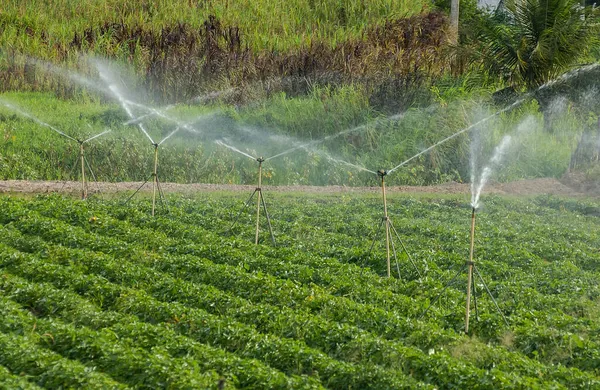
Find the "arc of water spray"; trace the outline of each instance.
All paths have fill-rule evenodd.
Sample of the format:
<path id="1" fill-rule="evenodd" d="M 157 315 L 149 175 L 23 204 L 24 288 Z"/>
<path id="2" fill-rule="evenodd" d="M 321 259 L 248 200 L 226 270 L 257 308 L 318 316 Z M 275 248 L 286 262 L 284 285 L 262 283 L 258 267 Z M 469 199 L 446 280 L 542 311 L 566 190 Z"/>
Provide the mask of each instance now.
<path id="1" fill-rule="evenodd" d="M 106 134 L 111 132 L 112 130 L 109 129 L 104 131 L 89 138 L 82 141 L 80 142 L 82 143 L 86 143 L 92 140 L 102 136 Z"/>
<path id="2" fill-rule="evenodd" d="M 428 152 L 434 148 L 466 132 L 479 125 L 484 123 L 493 118 L 501 114 L 511 110 L 520 105 L 530 97 L 536 93 L 559 83 L 567 80 L 581 73 L 590 71 L 600 66 L 600 63 L 593 63 L 565 73 L 555 79 L 548 82 L 542 85 L 535 90 L 526 94 L 523 98 L 519 99 L 507 107 L 489 116 L 466 128 L 461 130 L 442 140 L 404 161 L 388 171 L 389 175 L 406 164 L 411 161 Z"/>
<path id="3" fill-rule="evenodd" d="M 478 126 L 503 113 L 511 110 L 524 102 L 527 98 L 521 98 L 509 106 L 465 128 L 443 139 L 406 160 L 389 170 L 388 171 L 388 175 L 405 165 L 409 162 L 430 151 L 436 147 Z"/>
<path id="4" fill-rule="evenodd" d="M 160 141 L 158 142 L 158 146 L 162 144 L 174 135 L 179 131 L 181 130 L 181 127 L 177 127 L 176 129 L 171 132 L 171 133 L 166 136 Z"/>
<path id="5" fill-rule="evenodd" d="M 377 175 L 377 172 L 371 170 L 359 165 L 355 164 L 339 159 L 333 157 L 327 153 L 323 151 L 317 150 L 311 150 L 309 151 L 318 154 L 335 163 L 336 163 L 348 166 L 355 169 L 373 174 Z"/>
<path id="6" fill-rule="evenodd" d="M 177 104 L 171 104 L 161 108 L 160 110 L 152 109 L 148 107 L 139 105 L 141 106 L 139 107 L 151 111 L 148 113 L 140 116 L 134 119 L 131 119 L 123 124 L 128 125 L 136 124 L 144 120 L 155 116 L 159 116 L 159 113 L 165 113 L 173 108 L 177 107 Z M 192 102 L 202 102 L 212 98 L 217 97 L 235 90 L 235 88 L 228 88 L 230 89 L 219 91 L 211 92 L 204 95 L 198 96 L 188 100 L 188 104 Z M 129 103 L 135 104 L 133 101 Z"/>
<path id="7" fill-rule="evenodd" d="M 118 100 L 120 104 L 130 118 L 134 120 L 135 116 L 129 106 L 129 102 L 125 99 L 123 97 L 119 92 L 115 84 L 110 84 L 109 88 L 113 94 Z M 141 122 L 137 124 L 138 128 L 142 131 L 145 136 L 149 139 L 152 144 L 156 144 L 156 143 L 149 134 L 146 130 Z M 101 77 L 108 81 L 101 71 Z"/>
<path id="8" fill-rule="evenodd" d="M 370 124 L 371 125 L 375 126 L 385 121 L 391 121 L 396 120 L 402 118 L 405 114 L 398 114 L 387 118 L 374 121 L 374 123 L 368 123 L 357 126 L 332 135 L 330 135 L 320 139 L 311 141 L 285 150 L 273 156 L 266 158 L 265 161 L 280 157 L 287 154 L 300 149 L 305 149 L 312 146 L 322 143 L 328 140 L 332 139 L 354 132 L 360 131 L 367 128 Z"/>
<path id="9" fill-rule="evenodd" d="M 48 128 L 60 135 L 72 141 L 79 143 L 86 143 L 92 140 L 111 132 L 112 130 L 108 129 L 98 134 L 92 136 L 82 141 L 73 137 L 51 125 L 41 120 L 33 115 L 28 113 L 24 111 L 20 108 L 14 105 L 3 100 L 0 100 L 0 104 L 1 104 L 23 116 L 35 122 L 40 125 Z"/>
<path id="10" fill-rule="evenodd" d="M 243 155 L 251 159 L 256 160 L 257 160 L 257 158 L 249 154 L 242 151 L 231 145 L 227 144 L 220 140 L 216 140 L 215 143 L 219 145 L 227 148 L 233 151 Z"/>
<path id="11" fill-rule="evenodd" d="M 494 150 L 493 155 L 488 164 L 484 168 L 479 179 L 479 184 L 475 188 L 472 181 L 472 197 L 471 206 L 476 210 L 479 206 L 479 200 L 482 190 L 489 179 L 490 178 L 494 168 L 500 163 L 505 153 L 511 142 L 512 138 L 509 134 L 503 137 L 501 142 Z"/>
<path id="12" fill-rule="evenodd" d="M 62 136 L 63 136 L 73 141 L 78 142 L 78 140 L 51 125 L 47 123 L 42 121 L 36 117 L 9 103 L 2 100 L 0 100 L 1 104 L 23 116 L 43 126 L 48 128 Z"/>
<path id="13" fill-rule="evenodd" d="M 193 133 L 201 133 L 191 125 L 195 122 L 185 123 L 166 114 L 162 111 L 155 108 L 149 107 L 139 103 L 130 100 L 124 99 L 125 103 L 148 111 L 152 114 L 159 117 L 176 124 L 179 127 Z M 124 124 L 134 123 L 140 126 L 142 121 L 138 121 L 138 119 L 143 117 L 133 118 Z"/>

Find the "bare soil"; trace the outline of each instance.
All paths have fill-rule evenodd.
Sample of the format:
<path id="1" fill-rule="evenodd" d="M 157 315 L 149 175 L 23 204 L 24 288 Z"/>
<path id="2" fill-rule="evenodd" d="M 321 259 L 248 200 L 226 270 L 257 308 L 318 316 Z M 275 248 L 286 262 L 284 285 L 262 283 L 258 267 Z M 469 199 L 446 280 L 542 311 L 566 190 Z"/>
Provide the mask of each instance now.
<path id="1" fill-rule="evenodd" d="M 541 179 L 523 180 L 507 183 L 489 183 L 483 192 L 504 195 L 537 195 L 546 194 L 566 196 L 599 196 L 600 192 L 595 188 L 591 189 L 577 185 L 567 178 L 559 181 L 553 178 L 539 178 Z M 0 193 L 81 193 L 81 182 L 43 181 L 7 180 L 0 182 Z M 173 193 L 190 193 L 224 191 L 252 191 L 256 186 L 248 185 L 196 184 L 161 183 L 161 188 L 164 192 Z M 389 193 L 470 194 L 470 184 L 451 182 L 432 186 L 388 186 Z M 379 191 L 379 187 L 316 186 L 264 186 L 265 190 L 280 192 L 336 193 L 363 192 L 370 192 Z M 127 191 L 135 191 L 144 183 L 140 182 L 119 182 L 115 183 L 103 182 L 94 182 L 89 184 L 89 193 L 117 193 Z M 152 190 L 151 182 L 143 186 L 142 191 L 147 192 Z"/>

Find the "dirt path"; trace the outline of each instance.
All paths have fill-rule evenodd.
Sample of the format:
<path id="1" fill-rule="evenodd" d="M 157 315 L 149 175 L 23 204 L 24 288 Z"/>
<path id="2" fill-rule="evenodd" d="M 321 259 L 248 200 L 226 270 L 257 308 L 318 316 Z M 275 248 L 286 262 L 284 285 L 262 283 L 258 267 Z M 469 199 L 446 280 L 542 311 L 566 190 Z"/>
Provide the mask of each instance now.
<path id="1" fill-rule="evenodd" d="M 541 179 L 523 180 L 508 183 L 492 183 L 485 187 L 484 192 L 489 194 L 530 195 L 549 194 L 567 196 L 589 196 L 600 195 L 596 192 L 584 192 L 566 185 L 554 178 L 545 178 Z M 81 184 L 77 182 L 8 180 L 0 182 L 0 193 L 51 193 L 55 192 L 68 193 L 78 193 L 81 189 Z M 251 191 L 256 187 L 251 185 L 194 184 L 162 183 L 161 187 L 165 192 L 174 193 L 188 193 L 218 191 Z M 389 192 L 455 194 L 469 194 L 471 185 L 452 182 L 433 186 L 389 186 Z M 339 193 L 350 192 L 370 192 L 379 191 L 378 187 L 315 186 L 314 186 L 264 186 L 265 190 L 281 192 Z M 141 182 L 120 182 L 116 183 L 101 182 L 97 183 L 90 183 L 89 193 L 115 193 L 125 191 L 133 191 L 140 187 Z M 144 186 L 142 190 L 146 192 L 152 189 L 151 182 Z"/>

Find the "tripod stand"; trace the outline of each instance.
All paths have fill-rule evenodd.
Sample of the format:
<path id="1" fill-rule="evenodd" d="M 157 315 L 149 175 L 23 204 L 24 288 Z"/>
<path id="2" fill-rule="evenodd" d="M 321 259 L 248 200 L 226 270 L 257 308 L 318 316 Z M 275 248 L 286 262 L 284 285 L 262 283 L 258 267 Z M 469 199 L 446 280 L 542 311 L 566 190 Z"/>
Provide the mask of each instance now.
<path id="1" fill-rule="evenodd" d="M 152 206 L 152 210 L 151 214 L 154 218 L 155 213 L 156 203 L 156 195 L 158 191 L 160 201 L 162 202 L 164 206 L 168 208 L 165 195 L 160 186 L 157 169 L 158 165 L 158 143 L 153 143 L 154 149 L 154 168 L 152 173 L 136 190 L 123 204 L 127 204 L 152 178 L 153 183 Z"/>
<path id="2" fill-rule="evenodd" d="M 257 194 L 256 222 L 255 237 L 255 244 L 258 244 L 259 236 L 260 212 L 261 204 L 264 210 L 271 238 L 274 246 L 276 243 L 273 232 L 270 219 L 264 198 L 261 186 L 262 180 L 262 164 L 265 160 L 264 158 L 260 157 L 255 160 L 259 163 L 258 170 L 258 184 L 254 191 L 245 203 L 243 207 L 238 214 L 231 227 L 230 231 L 234 228 L 243 212 L 250 204 L 255 194 Z"/>
<path id="3" fill-rule="evenodd" d="M 368 254 L 369 256 L 373 249 L 379 232 L 385 223 L 386 248 L 387 270 L 387 277 L 391 277 L 391 254 L 393 254 L 395 260 L 398 276 L 401 277 L 396 248 L 394 241 L 394 236 L 396 238 L 420 277 L 421 277 L 421 274 L 398 233 L 388 215 L 385 182 L 385 176 L 387 175 L 387 171 L 383 170 L 378 170 L 377 174 L 381 179 L 381 184 L 384 209 L 384 214 L 378 226 L 377 231 L 369 250 Z"/>
<path id="4" fill-rule="evenodd" d="M 465 268 L 461 267 L 458 271 L 431 303 L 419 318 L 422 318 L 439 299 L 443 294 L 456 280 L 466 268 L 467 272 L 466 304 L 465 311 L 465 334 L 468 334 L 469 328 L 471 296 L 473 296 L 476 319 L 478 320 L 477 300 L 476 295 L 475 283 L 473 283 L 473 277 L 474 273 L 478 276 L 485 290 L 491 299 L 495 307 L 502 317 L 506 325 L 510 326 L 506 318 L 502 312 L 497 302 L 493 296 L 481 274 L 473 261 L 474 249 L 475 221 L 476 209 L 475 207 L 472 208 L 471 225 L 470 253 L 469 260 L 465 264 Z"/>

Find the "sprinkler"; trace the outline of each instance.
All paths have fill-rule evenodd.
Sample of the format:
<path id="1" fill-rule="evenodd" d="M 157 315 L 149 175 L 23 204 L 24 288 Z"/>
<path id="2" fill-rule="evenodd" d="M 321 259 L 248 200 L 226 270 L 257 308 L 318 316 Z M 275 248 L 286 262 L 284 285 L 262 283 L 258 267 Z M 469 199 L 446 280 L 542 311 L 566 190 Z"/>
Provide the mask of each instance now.
<path id="1" fill-rule="evenodd" d="M 245 203 L 243 207 L 238 214 L 231 227 L 230 231 L 234 228 L 242 213 L 250 204 L 255 194 L 257 194 L 256 222 L 255 237 L 255 243 L 257 246 L 259 239 L 260 218 L 260 214 L 261 204 L 263 208 L 265 213 L 265 214 L 270 234 L 273 244 L 276 245 L 271 223 L 261 186 L 262 184 L 262 164 L 265 160 L 262 156 L 255 159 L 258 163 L 258 177 L 257 186 L 254 191 Z"/>
<path id="2" fill-rule="evenodd" d="M 84 148 L 84 144 L 104 135 L 112 131 L 109 129 L 83 140 L 78 139 L 39 119 L 33 115 L 10 103 L 0 100 L 0 104 L 1 104 L 23 116 L 35 122 L 40 125 L 48 128 L 68 140 L 79 144 L 79 158 L 81 166 L 81 199 L 84 200 L 88 198 L 88 192 L 85 174 L 85 170 L 86 164 L 91 176 L 95 179 L 95 176 L 88 161 L 85 157 Z M 71 173 L 72 173 L 77 164 L 74 164 Z M 92 127 L 88 124 L 90 128 Z"/>
<path id="3" fill-rule="evenodd" d="M 391 276 L 391 255 L 393 254 L 395 260 L 398 276 L 401 277 L 396 248 L 394 241 L 394 236 L 396 237 L 405 253 L 420 277 L 421 277 L 421 274 L 394 226 L 388 215 L 386 190 L 385 183 L 385 178 L 388 173 L 385 169 L 380 169 L 375 173 L 380 177 L 381 181 L 382 196 L 383 202 L 384 214 L 377 229 L 377 233 L 385 223 L 386 249 L 387 278 Z M 368 253 L 371 253 L 375 244 L 377 237 L 375 235 Z"/>
<path id="4" fill-rule="evenodd" d="M 474 251 L 475 223 L 476 207 L 472 207 L 471 223 L 470 238 L 470 250 L 469 261 L 466 263 L 467 267 L 467 278 L 466 301 L 465 328 L 465 334 L 468 334 L 469 322 L 470 315 L 471 287 L 472 285 L 475 308 L 475 312 L 477 313 L 477 309 L 475 289 L 475 284 L 472 284 L 472 280 L 474 267 L 473 257 Z"/>
<path id="5" fill-rule="evenodd" d="M 157 143 L 153 141 L 151 144 L 154 149 L 154 154 L 153 170 L 149 177 L 139 186 L 136 190 L 123 204 L 127 204 L 152 178 L 152 207 L 151 216 L 154 217 L 156 209 L 156 196 L 158 191 L 159 198 L 165 207 L 167 206 L 166 201 L 166 197 L 160 185 L 158 174 L 158 153 L 159 147 L 170 135 L 166 137 L 161 141 Z M 172 134 L 179 129 L 176 129 Z"/>
<path id="6" fill-rule="evenodd" d="M 466 301 L 465 306 L 465 334 L 468 334 L 469 330 L 471 296 L 473 297 L 476 319 L 478 320 L 477 298 L 475 284 L 473 280 L 473 275 L 476 274 L 488 295 L 491 299 L 496 309 L 502 317 L 506 325 L 509 326 L 508 321 L 501 310 L 496 300 L 492 294 L 477 267 L 474 261 L 474 243 L 475 233 L 476 213 L 477 207 L 472 205 L 470 233 L 470 244 L 469 259 L 465 263 L 465 267 L 461 267 L 458 271 L 426 309 L 419 318 L 423 318 L 429 310 L 439 299 L 444 293 L 457 279 L 466 268 L 467 274 Z"/>

